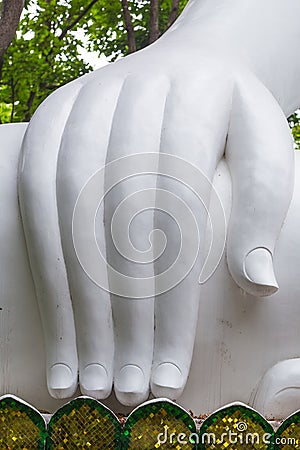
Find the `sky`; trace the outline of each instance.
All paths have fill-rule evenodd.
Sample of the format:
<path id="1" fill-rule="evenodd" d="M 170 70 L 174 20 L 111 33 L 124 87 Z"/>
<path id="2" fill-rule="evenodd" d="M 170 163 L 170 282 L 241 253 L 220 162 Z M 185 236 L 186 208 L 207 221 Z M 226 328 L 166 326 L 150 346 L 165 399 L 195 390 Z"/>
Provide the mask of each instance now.
<path id="1" fill-rule="evenodd" d="M 92 66 L 94 70 L 104 66 L 108 64 L 108 62 L 105 56 L 103 54 L 99 59 L 99 56 L 97 52 L 89 52 L 84 49 L 85 48 L 79 47 L 79 52 L 83 59 Z M 88 40 L 84 33 L 82 29 L 77 31 L 72 34 L 84 42 Z"/>
<path id="2" fill-rule="evenodd" d="M 103 55 L 99 56 L 97 52 L 89 52 L 85 49 L 81 47 L 80 46 L 79 51 L 79 52 L 83 59 L 92 66 L 94 70 L 95 70 L 104 66 L 108 64 L 108 62 L 105 56 Z M 83 30 L 79 30 L 75 32 L 73 32 L 74 36 L 83 41 L 83 42 L 87 42 L 87 38 Z M 34 13 L 36 11 L 37 7 L 36 2 L 32 2 L 32 3 L 29 8 L 29 11 Z M 31 37 L 29 31 L 27 38 L 30 39 Z M 24 17 L 25 12 L 23 11 L 21 18 Z"/>

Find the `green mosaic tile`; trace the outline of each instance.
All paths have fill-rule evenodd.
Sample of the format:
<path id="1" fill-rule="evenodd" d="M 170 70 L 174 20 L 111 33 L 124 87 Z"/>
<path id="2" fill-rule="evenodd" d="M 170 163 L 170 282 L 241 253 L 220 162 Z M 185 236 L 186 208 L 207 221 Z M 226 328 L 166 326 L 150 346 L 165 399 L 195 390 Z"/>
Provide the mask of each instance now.
<path id="1" fill-rule="evenodd" d="M 43 418 L 38 411 L 19 399 L 13 396 L 4 396 L 0 398 L 0 450 L 43 450 L 45 445 L 46 435 L 46 426 Z"/>
<path id="2" fill-rule="evenodd" d="M 209 449 L 230 450 L 274 450 L 274 431 L 272 427 L 260 414 L 243 404 L 233 404 L 219 410 L 210 416 L 202 424 L 199 435 L 198 446 L 199 450 Z"/>
<path id="3" fill-rule="evenodd" d="M 293 450 L 300 449 L 300 411 L 298 411 L 292 415 L 285 420 L 279 428 L 276 433 L 275 438 L 276 449 L 285 450 Z"/>
<path id="4" fill-rule="evenodd" d="M 177 405 L 172 402 L 165 400 L 158 400 L 145 403 L 132 412 L 126 421 L 124 429 L 124 450 L 148 450 L 165 449 L 188 450 L 195 449 L 195 438 L 197 438 L 195 423 L 188 413 Z"/>
<path id="5" fill-rule="evenodd" d="M 119 421 L 115 415 L 106 407 L 92 398 L 84 397 L 79 397 L 59 409 L 52 417 L 49 423 L 48 428 L 47 450 L 72 450 L 76 449 L 87 450 L 121 450 L 122 430 Z"/>

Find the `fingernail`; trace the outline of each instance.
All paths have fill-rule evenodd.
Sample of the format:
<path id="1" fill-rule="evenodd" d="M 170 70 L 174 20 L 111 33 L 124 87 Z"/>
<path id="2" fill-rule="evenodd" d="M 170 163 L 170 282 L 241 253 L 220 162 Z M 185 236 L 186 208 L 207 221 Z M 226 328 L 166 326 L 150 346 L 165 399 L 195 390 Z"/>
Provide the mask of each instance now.
<path id="1" fill-rule="evenodd" d="M 80 371 L 80 384 L 82 393 L 100 399 L 106 398 L 110 393 L 111 387 L 109 382 L 108 375 L 106 369 L 102 365 L 98 364 L 90 364 Z"/>
<path id="2" fill-rule="evenodd" d="M 140 392 L 144 387 L 145 380 L 143 371 L 138 366 L 132 365 L 126 365 L 120 370 L 116 380 L 117 389 L 123 392 L 123 393 Z"/>
<path id="3" fill-rule="evenodd" d="M 163 363 L 158 366 L 155 370 L 152 377 L 152 382 L 157 386 L 162 387 L 166 387 L 172 389 L 178 389 L 182 387 L 182 374 L 178 367 L 171 363 Z"/>
<path id="4" fill-rule="evenodd" d="M 276 415 L 280 419 L 284 419 L 300 408 L 300 359 L 298 358 L 281 361 L 277 363 L 267 371 L 259 382 L 253 394 L 251 404 L 256 410 L 262 411 L 265 417 Z"/>
<path id="5" fill-rule="evenodd" d="M 75 393 L 77 386 L 77 373 L 75 376 L 70 368 L 70 367 L 65 364 L 55 364 L 49 369 L 48 376 L 48 389 L 51 396 L 55 398 L 66 398 L 71 397 Z"/>
<path id="6" fill-rule="evenodd" d="M 144 374 L 141 368 L 137 366 L 133 365 L 125 365 L 119 372 L 116 376 L 115 381 L 115 392 L 116 396 L 120 403 L 126 406 L 135 406 L 147 400 L 149 396 L 149 386 L 146 382 Z"/>
<path id="7" fill-rule="evenodd" d="M 245 259 L 244 265 L 244 269 L 245 275 L 250 282 L 258 285 L 258 290 L 257 294 L 261 296 L 267 296 L 272 294 L 278 291 L 279 287 L 274 273 L 273 263 L 273 259 L 270 251 L 265 248 L 257 248 L 248 253 Z"/>

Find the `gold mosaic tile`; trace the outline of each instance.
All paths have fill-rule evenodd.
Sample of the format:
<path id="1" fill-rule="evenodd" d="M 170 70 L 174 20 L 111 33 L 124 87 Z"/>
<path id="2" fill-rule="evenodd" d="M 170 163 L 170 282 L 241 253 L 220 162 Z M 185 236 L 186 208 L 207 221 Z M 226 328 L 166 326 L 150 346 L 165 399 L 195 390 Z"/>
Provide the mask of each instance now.
<path id="1" fill-rule="evenodd" d="M 231 450 L 269 450 L 273 449 L 274 439 L 274 430 L 262 416 L 253 410 L 241 404 L 235 404 L 218 411 L 205 420 L 201 427 L 199 435 L 198 446 L 198 450 L 208 449 Z"/>
<path id="2" fill-rule="evenodd" d="M 138 450 L 174 449 L 179 450 L 188 450 L 195 449 L 194 439 L 197 437 L 196 432 L 195 423 L 188 413 L 174 403 L 166 401 L 153 401 L 145 404 L 135 410 L 128 418 L 125 424 L 124 435 L 124 449 Z"/>
<path id="3" fill-rule="evenodd" d="M 276 449 L 285 450 L 295 450 L 300 449 L 300 410 L 284 421 L 276 433 L 275 438 Z"/>
<path id="4" fill-rule="evenodd" d="M 118 420 L 110 410 L 92 398 L 81 397 L 72 401 L 60 409 L 52 417 L 48 427 L 48 434 L 47 449 L 56 450 L 73 450 L 77 449 L 86 450 L 117 450 L 121 448 L 122 433 L 120 424 Z"/>
<path id="5" fill-rule="evenodd" d="M 11 396 L 5 396 L 0 399 L 0 449 L 17 450 L 42 450 L 44 447 L 46 436 L 46 428 L 44 420 L 39 413 L 28 405 Z"/>

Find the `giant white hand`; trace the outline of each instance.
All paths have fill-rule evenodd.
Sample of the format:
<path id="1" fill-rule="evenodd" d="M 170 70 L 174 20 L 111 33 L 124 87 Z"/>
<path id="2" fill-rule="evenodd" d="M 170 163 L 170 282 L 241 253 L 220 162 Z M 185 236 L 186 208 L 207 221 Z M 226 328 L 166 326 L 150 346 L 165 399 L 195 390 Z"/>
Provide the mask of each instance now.
<path id="1" fill-rule="evenodd" d="M 269 295 L 278 289 L 272 262 L 274 247 L 288 208 L 293 188 L 293 157 L 291 136 L 285 116 L 297 107 L 291 92 L 300 74 L 300 63 L 295 63 L 289 74 L 276 64 L 275 49 L 279 60 L 286 62 L 286 55 L 279 45 L 275 24 L 285 29 L 283 50 L 300 31 L 296 19 L 300 8 L 298 0 L 265 0 L 263 7 L 258 0 L 190 1 L 185 13 L 163 38 L 149 48 L 65 86 L 49 97 L 39 109 L 30 123 L 23 146 L 23 156 L 20 169 L 20 201 L 31 265 L 43 322 L 47 352 L 48 386 L 53 396 L 64 397 L 71 396 L 77 385 L 78 360 L 81 391 L 101 399 L 110 394 L 113 381 L 117 397 L 123 404 L 136 404 L 148 396 L 150 384 L 153 395 L 177 398 L 185 386 L 192 356 L 198 306 L 201 250 L 193 268 L 180 284 L 159 296 L 136 301 L 109 294 L 93 283 L 77 260 L 72 238 L 72 216 L 76 200 L 84 184 L 100 167 L 121 157 L 150 152 L 173 155 L 189 161 L 211 179 L 218 162 L 225 152 L 233 180 L 233 207 L 228 239 L 228 264 L 233 277 L 243 289 L 258 296 Z M 110 220 L 121 201 L 127 196 L 127 208 L 136 201 L 133 192 L 153 187 L 154 177 L 148 176 L 122 184 L 108 196 L 97 226 L 97 237 L 110 263 L 120 272 L 129 276 L 124 282 L 124 291 L 136 297 L 134 277 L 151 277 L 167 267 L 176 252 L 178 237 L 176 225 L 165 215 L 154 212 L 155 228 L 166 230 L 171 250 L 167 256 L 157 259 L 154 264 L 132 264 L 117 253 L 110 238 Z M 168 177 L 158 179 L 158 187 L 169 191 L 191 205 L 199 224 L 200 240 L 205 236 L 206 213 L 185 189 Z M 143 249 L 145 233 L 153 228 L 153 213 L 137 215 L 131 231 L 137 248 Z M 196 243 L 187 237 L 182 252 L 184 265 Z M 204 202 L 208 202 L 210 192 L 208 185 L 201 193 Z M 269 67 L 265 66 L 264 47 L 270 56 Z M 264 32 L 272 42 L 260 43 Z M 105 186 L 98 186 L 100 198 Z M 87 234 L 86 245 L 92 245 Z M 272 19 L 267 13 L 272 8 Z M 112 292 L 119 291 L 112 285 Z"/>

